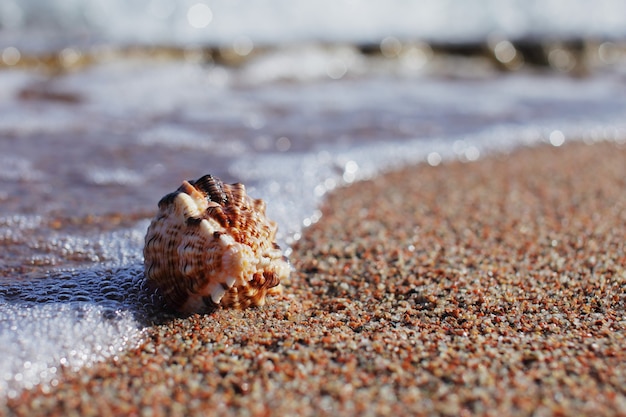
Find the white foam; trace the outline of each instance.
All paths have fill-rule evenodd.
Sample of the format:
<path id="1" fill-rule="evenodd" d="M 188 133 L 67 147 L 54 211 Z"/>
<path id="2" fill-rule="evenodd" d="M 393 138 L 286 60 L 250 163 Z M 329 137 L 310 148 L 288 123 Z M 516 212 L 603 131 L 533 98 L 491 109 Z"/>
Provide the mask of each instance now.
<path id="1" fill-rule="evenodd" d="M 139 339 L 139 327 L 133 315 L 127 311 L 118 311 L 112 319 L 109 310 L 102 306 L 85 303 L 71 303 L 39 304 L 23 305 L 16 308 L 0 301 L 0 341 L 0 357 L 0 395 L 14 397 L 23 389 L 31 389 L 38 383 L 54 384 L 61 367 L 77 370 L 120 353 Z"/>
<path id="2" fill-rule="evenodd" d="M 139 340 L 141 324 L 147 310 L 148 297 L 141 287 L 142 268 L 137 266 L 121 268 L 102 268 L 55 272 L 36 280 L 3 282 L 0 294 L 0 395 L 14 396 L 21 390 L 42 383 L 46 386 L 53 384 L 60 367 L 66 367 L 75 370 L 103 360 L 121 352 Z"/>
<path id="3" fill-rule="evenodd" d="M 0 156 L 0 180 L 11 181 L 33 181 L 39 179 L 43 176 L 43 173 L 35 168 L 30 160 L 24 158 Z"/>
<path id="4" fill-rule="evenodd" d="M 288 248 L 295 237 L 299 236 L 302 228 L 318 221 L 320 217 L 318 207 L 325 194 L 340 186 L 348 185 L 353 182 L 372 178 L 386 171 L 398 169 L 404 166 L 430 162 L 428 158 L 437 155 L 437 165 L 443 161 L 458 159 L 469 162 L 491 153 L 507 153 L 520 146 L 535 146 L 539 144 L 554 144 L 551 138 L 556 131 L 563 138 L 558 147 L 567 141 L 584 141 L 588 143 L 599 141 L 622 141 L 626 136 L 626 123 L 617 120 L 609 124 L 590 122 L 562 124 L 557 122 L 533 126 L 503 126 L 478 133 L 445 138 L 419 139 L 399 142 L 393 141 L 387 142 L 383 141 L 346 149 L 325 150 L 316 153 L 259 155 L 240 159 L 232 164 L 230 172 L 238 178 L 259 183 L 254 187 L 250 187 L 249 193 L 271 202 L 267 209 L 269 217 L 279 219 L 279 242 Z"/>
<path id="5" fill-rule="evenodd" d="M 37 215 L 31 215 L 15 214 L 8 216 L 0 216 L 0 231 L 21 230 L 31 230 L 35 228 L 40 226 L 43 220 L 41 216 Z"/>
<path id="6" fill-rule="evenodd" d="M 125 168 L 112 169 L 111 167 L 94 167 L 86 175 L 87 180 L 92 183 L 98 185 L 137 185 L 146 181 L 145 176 L 137 171 Z"/>

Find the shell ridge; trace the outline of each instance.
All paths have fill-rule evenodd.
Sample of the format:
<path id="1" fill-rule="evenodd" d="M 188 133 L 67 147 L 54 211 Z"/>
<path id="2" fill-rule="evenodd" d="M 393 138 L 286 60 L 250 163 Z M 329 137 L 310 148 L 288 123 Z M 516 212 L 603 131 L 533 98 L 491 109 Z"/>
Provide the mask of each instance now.
<path id="1" fill-rule="evenodd" d="M 215 202 L 221 205 L 225 205 L 228 201 L 228 197 L 224 189 L 224 185 L 222 181 L 216 178 L 209 174 L 204 176 L 193 182 L 193 185 L 203 191 L 207 197 L 210 201 Z"/>

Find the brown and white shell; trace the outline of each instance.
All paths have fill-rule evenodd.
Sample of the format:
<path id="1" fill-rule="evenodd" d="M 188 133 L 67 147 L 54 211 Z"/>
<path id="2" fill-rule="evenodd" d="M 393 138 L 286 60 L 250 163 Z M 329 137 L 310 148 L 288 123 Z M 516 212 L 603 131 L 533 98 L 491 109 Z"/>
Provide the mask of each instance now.
<path id="1" fill-rule="evenodd" d="M 148 287 L 160 292 L 167 306 L 182 313 L 209 312 L 219 307 L 244 308 L 263 305 L 267 294 L 278 294 L 282 292 L 280 281 L 288 278 L 290 267 L 275 240 L 277 225 L 266 217 L 264 200 L 248 197 L 243 184 L 227 184 L 207 174 L 195 181 L 184 181 L 176 191 L 165 196 L 158 203 L 159 211 L 149 226 L 145 239 L 144 255 L 145 275 Z"/>

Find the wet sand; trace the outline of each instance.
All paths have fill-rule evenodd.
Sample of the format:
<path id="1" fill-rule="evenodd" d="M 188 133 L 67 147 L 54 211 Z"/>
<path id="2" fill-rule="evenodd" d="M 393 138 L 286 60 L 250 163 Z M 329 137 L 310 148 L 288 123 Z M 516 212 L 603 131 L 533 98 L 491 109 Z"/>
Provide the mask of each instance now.
<path id="1" fill-rule="evenodd" d="M 582 144 L 519 150 L 510 155 L 488 157 L 476 163 L 449 162 L 437 167 L 417 166 L 335 191 L 327 200 L 322 221 L 305 230 L 291 257 L 295 270 L 281 299 L 272 299 L 266 307 L 247 311 L 219 311 L 211 315 L 172 319 L 146 329 L 145 341 L 135 349 L 77 374 L 61 369 L 57 385 L 34 389 L 9 400 L 3 414 L 29 415 L 287 415 L 493 415 L 626 415 L 626 163 L 626 146 L 606 143 L 591 146 Z"/>

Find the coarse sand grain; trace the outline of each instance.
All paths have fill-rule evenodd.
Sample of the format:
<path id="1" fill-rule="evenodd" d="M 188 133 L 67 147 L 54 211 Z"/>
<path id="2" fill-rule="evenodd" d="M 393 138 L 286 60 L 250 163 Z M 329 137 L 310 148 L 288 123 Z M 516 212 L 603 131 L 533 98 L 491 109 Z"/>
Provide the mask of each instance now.
<path id="1" fill-rule="evenodd" d="M 613 143 L 575 144 L 555 148 L 547 146 L 517 150 L 511 154 L 490 156 L 473 163 L 451 162 L 435 167 L 419 165 L 337 190 L 324 202 L 322 220 L 304 231 L 291 256 L 294 270 L 282 297 L 270 299 L 267 306 L 245 311 L 220 310 L 212 314 L 175 318 L 146 328 L 144 341 L 135 349 L 76 373 L 62 369 L 55 385 L 38 387 L 7 400 L 2 413 L 14 415 L 108 415 L 179 416 L 198 415 L 289 416 L 410 415 L 559 416 L 563 415 L 626 416 L 626 147 Z"/>

